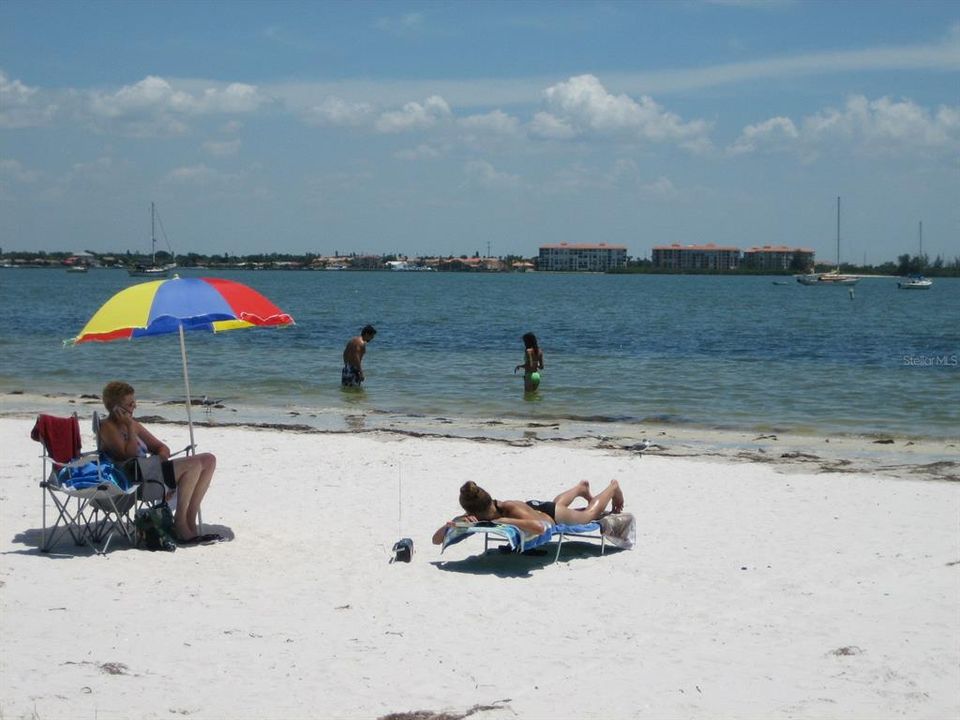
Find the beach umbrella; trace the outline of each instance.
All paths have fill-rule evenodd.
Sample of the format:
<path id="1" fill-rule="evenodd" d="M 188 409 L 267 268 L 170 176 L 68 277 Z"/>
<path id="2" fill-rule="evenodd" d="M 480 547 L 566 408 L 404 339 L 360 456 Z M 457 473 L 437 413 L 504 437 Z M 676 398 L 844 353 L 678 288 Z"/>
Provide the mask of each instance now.
<path id="1" fill-rule="evenodd" d="M 77 336 L 64 342 L 70 345 L 89 342 L 105 342 L 124 339 L 129 340 L 158 335 L 178 333 L 179 337 L 184 379 L 191 452 L 194 446 L 187 354 L 184 331 L 200 331 L 215 332 L 259 326 L 281 326 L 294 324 L 293 319 L 260 293 L 241 283 L 221 278 L 181 278 L 176 275 L 169 279 L 148 281 L 121 290 L 103 304 Z"/>

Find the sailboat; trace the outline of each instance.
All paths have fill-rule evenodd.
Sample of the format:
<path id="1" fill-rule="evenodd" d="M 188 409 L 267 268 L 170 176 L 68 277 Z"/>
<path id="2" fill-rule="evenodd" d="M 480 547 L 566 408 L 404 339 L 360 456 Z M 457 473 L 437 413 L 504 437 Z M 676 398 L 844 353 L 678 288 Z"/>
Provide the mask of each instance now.
<path id="1" fill-rule="evenodd" d="M 898 289 L 928 289 L 932 287 L 933 281 L 926 278 L 921 274 L 917 273 L 898 281 Z M 923 258 L 922 245 L 922 220 L 919 225 L 919 258 Z"/>
<path id="2" fill-rule="evenodd" d="M 155 204 L 151 201 L 151 239 L 152 247 L 151 254 L 152 260 L 149 266 L 138 264 L 128 270 L 128 274 L 133 277 L 153 277 L 157 278 L 168 277 L 171 270 L 176 269 L 176 263 L 172 263 L 165 265 L 157 265 L 156 258 L 156 237 L 155 233 L 156 223 L 156 217 Z"/>
<path id="3" fill-rule="evenodd" d="M 838 195 L 837 200 L 837 264 L 835 270 L 825 273 L 816 273 L 812 271 L 809 274 L 796 276 L 797 281 L 804 285 L 830 285 L 851 286 L 856 284 L 859 280 L 857 276 L 843 275 L 840 272 L 840 198 Z"/>

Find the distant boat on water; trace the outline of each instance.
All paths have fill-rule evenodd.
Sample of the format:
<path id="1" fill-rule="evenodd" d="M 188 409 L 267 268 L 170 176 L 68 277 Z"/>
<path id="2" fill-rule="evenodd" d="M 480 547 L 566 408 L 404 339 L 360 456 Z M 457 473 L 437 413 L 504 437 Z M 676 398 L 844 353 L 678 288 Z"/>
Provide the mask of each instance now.
<path id="1" fill-rule="evenodd" d="M 921 274 L 917 273 L 901 279 L 898 283 L 898 289 L 928 289 L 933 286 L 933 281 L 926 278 Z M 919 258 L 923 259 L 922 244 L 922 220 L 919 225 Z"/>
<path id="2" fill-rule="evenodd" d="M 919 274 L 917 275 L 912 275 L 899 281 L 898 282 L 898 288 L 903 289 L 928 289 L 933 286 L 933 281 Z"/>
<path id="3" fill-rule="evenodd" d="M 387 261 L 386 264 L 390 269 L 391 271 L 406 272 L 433 272 L 434 268 L 422 265 L 413 265 L 405 261 Z"/>
<path id="4" fill-rule="evenodd" d="M 171 271 L 176 268 L 176 262 L 165 265 L 157 265 L 156 258 L 156 217 L 155 204 L 151 201 L 151 265 L 138 264 L 127 271 L 130 277 L 153 277 L 157 278 L 168 277 Z"/>
<path id="5" fill-rule="evenodd" d="M 838 195 L 837 200 L 837 261 L 836 268 L 832 271 L 825 273 L 817 273 L 812 271 L 808 274 L 796 276 L 796 280 L 801 284 L 809 286 L 822 285 L 853 286 L 859 281 L 859 277 L 848 275 L 844 275 L 840 273 L 840 198 Z"/>
<path id="6" fill-rule="evenodd" d="M 80 274 L 88 272 L 88 267 L 83 264 L 77 264 L 66 267 L 66 273 L 76 273 Z"/>

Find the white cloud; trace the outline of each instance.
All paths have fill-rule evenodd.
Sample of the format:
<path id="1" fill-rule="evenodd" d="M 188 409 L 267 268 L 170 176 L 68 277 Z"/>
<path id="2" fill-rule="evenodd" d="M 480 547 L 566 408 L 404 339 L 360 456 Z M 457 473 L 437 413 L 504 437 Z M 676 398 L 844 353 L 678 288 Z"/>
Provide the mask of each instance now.
<path id="1" fill-rule="evenodd" d="M 654 142 L 673 142 L 693 148 L 708 142 L 709 124 L 701 120 L 685 122 L 677 115 L 667 111 L 647 95 L 635 100 L 626 95 L 612 95 L 594 75 L 580 75 L 547 88 L 544 92 L 545 111 L 536 114 L 530 126 L 532 134 L 555 139 L 588 135 L 613 135 Z"/>
<path id="2" fill-rule="evenodd" d="M 547 139 L 564 140 L 573 138 L 577 132 L 569 123 L 549 113 L 543 112 L 538 112 L 534 116 L 529 125 L 530 132 L 535 136 L 541 137 Z"/>
<path id="3" fill-rule="evenodd" d="M 155 76 L 149 76 L 135 84 L 125 86 L 113 93 L 91 92 L 89 102 L 92 111 L 105 117 L 117 117 L 149 110 L 190 115 L 221 113 L 242 113 L 254 111 L 265 101 L 255 86 L 241 83 L 232 83 L 223 88 L 208 87 L 196 94 L 176 89 L 165 79 Z"/>
<path id="4" fill-rule="evenodd" d="M 933 112 L 909 100 L 896 101 L 888 97 L 871 100 L 861 95 L 849 96 L 844 107 L 827 109 L 806 117 L 798 125 L 786 117 L 775 117 L 754 125 L 747 126 L 727 151 L 732 154 L 794 150 L 809 157 L 840 144 L 856 150 L 881 154 L 924 150 L 950 152 L 960 151 L 960 107 L 942 106 Z"/>
<path id="5" fill-rule="evenodd" d="M 468 185 L 490 189 L 500 189 L 515 190 L 520 187 L 520 180 L 519 176 L 503 172 L 497 171 L 491 163 L 483 160 L 470 160 L 463 166 Z"/>
<path id="6" fill-rule="evenodd" d="M 449 117 L 451 113 L 449 106 L 442 97 L 436 95 L 428 97 L 423 104 L 416 102 L 407 102 L 401 110 L 384 112 L 380 115 L 375 124 L 377 130 L 384 133 L 396 133 L 430 128 L 436 125 L 438 121 Z"/>
<path id="7" fill-rule="evenodd" d="M 184 119 L 201 115 L 250 113 L 254 111 L 268 100 L 254 86 L 242 83 L 232 83 L 222 87 L 204 87 L 192 92 L 176 88 L 165 78 L 149 76 L 134 84 L 125 86 L 114 92 L 93 91 L 86 94 L 86 111 L 98 122 L 108 121 L 119 131 L 135 136 L 162 136 L 184 134 L 189 128 Z"/>
<path id="8" fill-rule="evenodd" d="M 374 110 L 372 104 L 351 102 L 335 96 L 328 96 L 320 103 L 310 108 L 306 114 L 307 121 L 312 124 L 342 126 L 358 126 L 368 122 Z"/>
<path id="9" fill-rule="evenodd" d="M 37 89 L 26 86 L 19 79 L 10 80 L 4 72 L 0 69 L 0 128 L 20 128 L 40 126 L 48 123 L 57 112 L 57 105 L 48 101 Z"/>
<path id="10" fill-rule="evenodd" d="M 865 145 L 880 149 L 919 148 L 955 149 L 960 146 L 960 123 L 958 117 L 960 107 L 941 107 L 936 114 L 908 100 L 897 102 L 885 96 L 872 101 L 861 95 L 849 97 L 844 109 L 829 109 L 806 119 L 803 124 L 803 132 L 814 140 L 838 138 L 855 140 Z"/>
<path id="11" fill-rule="evenodd" d="M 513 136 L 519 133 L 520 124 L 518 119 L 498 109 L 488 113 L 468 116 L 458 120 L 458 124 L 467 131 L 478 133 L 485 133 L 495 135 Z"/>
<path id="12" fill-rule="evenodd" d="M 799 133 L 793 121 L 788 118 L 778 116 L 757 124 L 745 126 L 740 136 L 728 150 L 729 154 L 743 154 L 769 148 L 781 147 L 785 144 L 790 144 L 797 140 Z"/>

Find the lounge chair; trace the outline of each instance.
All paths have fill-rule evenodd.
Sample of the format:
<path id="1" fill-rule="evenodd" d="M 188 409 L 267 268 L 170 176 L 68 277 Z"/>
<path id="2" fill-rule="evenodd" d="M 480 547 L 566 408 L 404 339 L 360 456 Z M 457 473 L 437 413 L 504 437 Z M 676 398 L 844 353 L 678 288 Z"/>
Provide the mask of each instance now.
<path id="1" fill-rule="evenodd" d="M 632 549 L 635 542 L 635 517 L 628 513 L 605 515 L 599 521 L 575 525 L 553 524 L 548 530 L 538 535 L 529 534 L 512 525 L 485 521 L 474 523 L 462 523 L 448 529 L 442 543 L 441 553 L 449 546 L 460 542 L 474 535 L 482 534 L 484 538 L 484 553 L 488 550 L 491 541 L 508 547 L 511 552 L 522 553 L 548 543 L 554 538 L 558 539 L 554 561 L 558 561 L 564 538 L 577 538 L 600 541 L 602 556 L 608 542 L 622 549 Z"/>
<path id="2" fill-rule="evenodd" d="M 66 418 L 40 414 L 30 436 L 43 445 L 40 487 L 43 495 L 43 526 L 40 551 L 48 552 L 65 533 L 69 533 L 77 545 L 89 545 L 97 554 L 105 554 L 115 534 L 120 534 L 133 544 L 134 536 L 127 514 L 133 504 L 138 485 L 127 481 L 125 477 L 112 463 L 101 461 L 98 452 L 82 452 L 78 419 L 76 414 Z M 46 505 L 48 495 L 59 513 L 48 534 Z"/>

